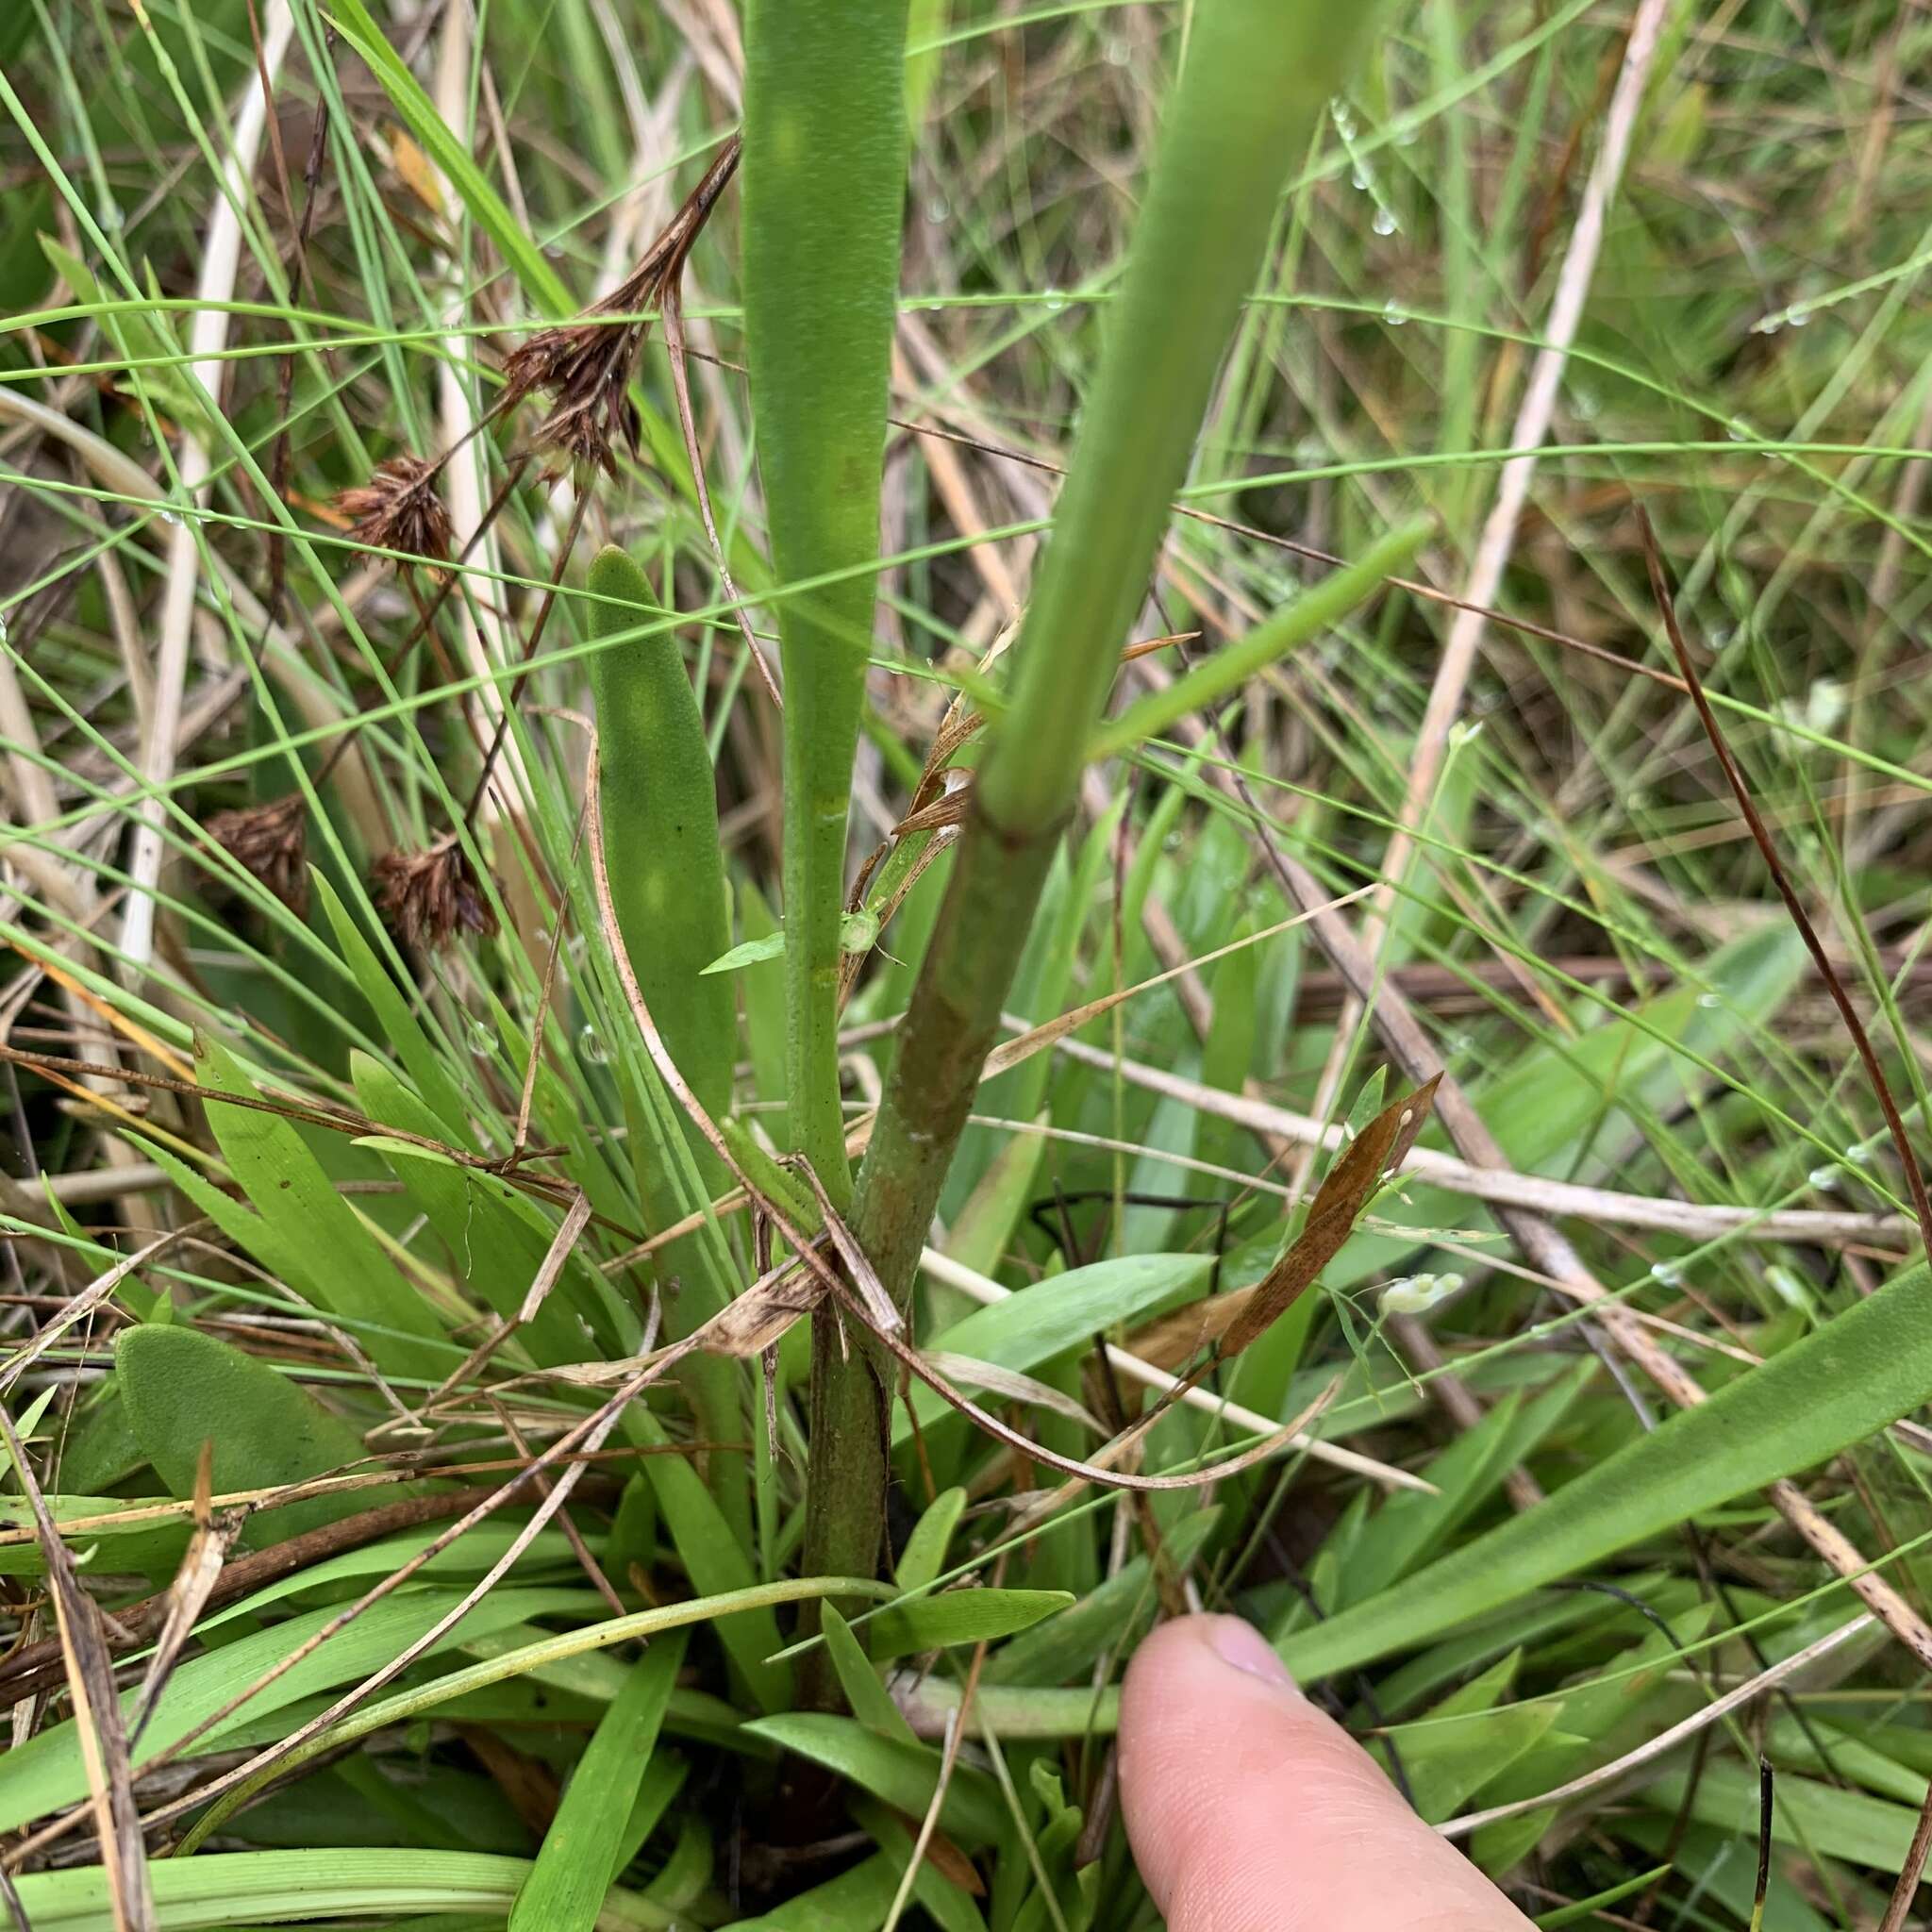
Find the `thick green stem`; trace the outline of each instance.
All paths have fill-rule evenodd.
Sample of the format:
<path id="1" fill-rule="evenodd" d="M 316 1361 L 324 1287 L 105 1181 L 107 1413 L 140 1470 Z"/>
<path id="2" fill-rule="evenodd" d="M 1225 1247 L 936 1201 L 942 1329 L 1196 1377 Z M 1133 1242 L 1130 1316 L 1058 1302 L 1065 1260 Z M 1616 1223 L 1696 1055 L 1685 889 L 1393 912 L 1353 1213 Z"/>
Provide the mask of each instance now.
<path id="1" fill-rule="evenodd" d="M 1338 10 L 1310 0 L 1201 0 L 1186 67 L 1174 94 L 1121 299 L 1018 647 L 1015 701 L 990 746 L 944 903 L 905 1021 L 857 1192 L 854 1229 L 888 1290 L 906 1306 L 924 1239 L 966 1117 L 1129 625 L 1145 595 L 1158 548 L 1208 402 L 1218 361 L 1266 242 L 1280 184 L 1366 38 L 1371 6 Z M 841 1442 L 842 1468 L 879 1484 L 861 1500 L 874 1524 L 885 1476 L 884 1442 L 867 1454 Z M 843 1561 L 856 1568 L 872 1553 L 854 1549 Z M 858 1427 L 858 1404 L 841 1420 Z"/>

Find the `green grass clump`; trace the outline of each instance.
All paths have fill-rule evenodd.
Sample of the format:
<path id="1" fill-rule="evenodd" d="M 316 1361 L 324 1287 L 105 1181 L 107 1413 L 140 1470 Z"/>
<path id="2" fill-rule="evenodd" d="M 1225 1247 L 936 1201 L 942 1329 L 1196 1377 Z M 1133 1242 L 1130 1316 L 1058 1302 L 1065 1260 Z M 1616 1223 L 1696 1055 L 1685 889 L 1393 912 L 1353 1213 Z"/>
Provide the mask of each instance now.
<path id="1" fill-rule="evenodd" d="M 173 0 L 130 11 L 26 1 L 0 25 L 0 937 L 4 935 L 0 1603 L 0 1922 L 685 1927 L 1147 1932 L 1108 1765 L 1126 1657 L 1157 1621 L 1198 1606 L 1242 1614 L 1531 1919 L 1818 1930 L 1881 1923 L 1928 1790 L 1925 1274 L 1906 1161 L 1924 1138 L 1931 721 L 1916 653 L 1932 586 L 1922 13 L 1890 0 L 1842 8 L 1324 7 L 1301 0 L 1001 8 L 972 0 L 504 1 L 413 14 L 341 0 Z M 1724 745 L 1710 742 L 1668 641 L 1634 500 Z M 1844 1030 L 1831 981 L 1863 1018 L 1902 1135 Z M 1766 1892 L 1757 1898 L 1758 1757 L 1774 1774 Z"/>

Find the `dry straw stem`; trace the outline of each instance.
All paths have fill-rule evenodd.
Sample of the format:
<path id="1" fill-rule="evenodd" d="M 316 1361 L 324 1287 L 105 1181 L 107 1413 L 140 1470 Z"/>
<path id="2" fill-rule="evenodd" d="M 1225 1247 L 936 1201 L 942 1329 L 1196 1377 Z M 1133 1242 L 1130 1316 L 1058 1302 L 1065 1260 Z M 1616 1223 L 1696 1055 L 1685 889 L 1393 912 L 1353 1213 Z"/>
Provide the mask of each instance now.
<path id="1" fill-rule="evenodd" d="M 1451 1819 L 1435 1826 L 1440 1835 L 1453 1839 L 1466 1838 L 1490 1824 L 1569 1801 L 1616 1784 L 1662 1757 L 1730 1713 L 1754 1702 L 1870 1627 L 1875 1618 L 1863 1612 L 1718 1697 L 1701 1708 L 1613 1760 L 1550 1790 Z"/>
<path id="2" fill-rule="evenodd" d="M 1267 1435 L 1281 1428 L 1278 1421 L 1226 1399 L 1212 1391 L 1184 1384 L 1183 1379 L 1112 1343 L 1103 1343 L 1101 1353 L 1118 1374 L 1163 1395 L 1178 1395 L 1179 1402 L 1247 1434 Z M 1301 1430 L 1287 1437 L 1284 1446 L 1308 1455 L 1311 1458 L 1374 1482 L 1387 1489 L 1436 1494 L 1435 1486 L 1418 1475 Z M 923 1249 L 919 1263 L 923 1273 L 987 1306 L 1009 1299 L 1013 1291 L 931 1248 Z"/>
<path id="3" fill-rule="evenodd" d="M 201 536 L 192 518 L 175 518 L 170 535 L 155 668 L 155 699 L 148 717 L 140 764 L 145 792 L 140 802 L 128 868 L 132 883 L 120 940 L 129 972 L 143 974 L 153 953 L 157 886 L 164 852 L 162 793 L 174 777 L 201 562 Z M 219 394 L 230 316 L 225 305 L 233 295 L 242 242 L 242 219 L 270 105 L 269 93 L 294 29 L 289 0 L 272 0 L 264 28 L 259 68 L 245 86 L 243 103 L 234 121 L 234 142 L 223 173 L 223 188 L 205 238 L 197 294 L 200 303 L 190 326 L 188 383 L 212 408 Z M 185 429 L 177 468 L 182 500 L 191 508 L 205 501 L 212 462 L 208 444 L 192 425 Z"/>
<path id="4" fill-rule="evenodd" d="M 474 388 L 472 344 L 458 328 L 441 343 L 438 385 L 447 500 L 456 536 L 466 556 L 474 543 L 487 582 L 500 582 L 503 560 L 492 525 L 497 508 L 489 487 L 487 448 L 476 433 L 482 420 Z M 493 667 L 508 662 L 508 634 L 491 597 L 470 597 L 466 586 L 455 600 L 458 632 L 465 668 L 479 682 L 464 700 L 477 745 L 487 751 L 508 726 L 510 709 Z M 467 0 L 457 0 L 445 11 L 433 76 L 434 107 L 445 125 L 466 147 L 473 138 L 471 101 L 475 16 Z M 519 820 L 518 796 L 527 793 L 528 778 L 519 748 L 512 742 L 504 768 L 489 758 L 492 780 L 486 794 L 486 824 Z M 452 325 L 463 320 L 469 276 L 463 259 L 451 258 Z M 461 207 L 458 185 L 439 175 L 444 207 Z"/>
<path id="5" fill-rule="evenodd" d="M 1594 1224 L 1642 1228 L 1699 1241 L 1732 1239 L 1836 1245 L 1899 1240 L 1916 1229 L 1916 1222 L 1895 1213 L 1807 1209 L 1772 1209 L 1689 1202 L 1608 1190 L 1486 1166 L 1422 1146 L 1409 1151 L 1402 1174 L 1466 1197 Z M 1130 1084 L 1184 1101 L 1195 1108 L 1263 1134 L 1332 1152 L 1345 1138 L 1341 1125 L 1213 1087 L 1074 1040 L 1057 1040 L 1058 1050 L 1082 1064 L 1115 1072 Z M 1024 1024 L 1017 1016 L 1007 1016 L 1015 1027 Z"/>
<path id="6" fill-rule="evenodd" d="M 1535 454 L 1549 433 L 1563 374 L 1591 285 L 1609 204 L 1617 191 L 1671 0 L 1644 0 L 1631 29 L 1600 149 L 1573 229 L 1537 360 L 1512 428 L 1508 447 L 1524 453 L 1506 463 L 1434 678 L 1417 736 L 1398 825 L 1384 853 L 1381 889 L 1360 933 L 1362 947 L 1372 955 L 1379 951 L 1391 905 L 1415 856 L 1414 835 L 1424 818 L 1444 761 L 1449 733 L 1460 710 L 1476 652 L 1507 566 L 1537 465 Z M 1345 999 L 1314 1105 L 1317 1114 L 1329 1114 L 1363 1008 L 1360 999 Z"/>
<path id="7" fill-rule="evenodd" d="M 1600 146 L 1573 229 L 1539 353 L 1507 446 L 1534 453 L 1548 436 L 1567 359 L 1582 318 L 1603 240 L 1607 211 L 1622 180 L 1629 146 L 1672 0 L 1643 0 L 1633 21 Z M 1377 946 L 1387 913 L 1413 851 L 1412 834 L 1421 822 L 1441 769 L 1451 726 L 1458 714 L 1490 606 L 1495 604 L 1538 464 L 1535 454 L 1522 454 L 1502 466 L 1495 499 L 1479 539 L 1475 558 L 1436 673 L 1417 739 L 1400 824 L 1384 856 L 1382 892 L 1373 916 L 1364 922 L 1361 943 L 1372 953 Z"/>

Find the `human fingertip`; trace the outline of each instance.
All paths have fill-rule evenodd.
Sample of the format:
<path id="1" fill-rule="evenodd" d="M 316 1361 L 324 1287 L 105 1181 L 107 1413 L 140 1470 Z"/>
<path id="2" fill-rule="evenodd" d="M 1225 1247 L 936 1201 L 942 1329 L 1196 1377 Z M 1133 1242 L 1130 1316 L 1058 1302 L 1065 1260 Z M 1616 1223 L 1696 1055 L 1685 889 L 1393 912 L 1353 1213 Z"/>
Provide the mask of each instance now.
<path id="1" fill-rule="evenodd" d="M 1219 1661 L 1241 1673 L 1299 1695 L 1299 1690 L 1279 1655 L 1254 1625 L 1236 1616 L 1217 1615 L 1190 1620 L 1191 1635 L 1197 1637 Z"/>

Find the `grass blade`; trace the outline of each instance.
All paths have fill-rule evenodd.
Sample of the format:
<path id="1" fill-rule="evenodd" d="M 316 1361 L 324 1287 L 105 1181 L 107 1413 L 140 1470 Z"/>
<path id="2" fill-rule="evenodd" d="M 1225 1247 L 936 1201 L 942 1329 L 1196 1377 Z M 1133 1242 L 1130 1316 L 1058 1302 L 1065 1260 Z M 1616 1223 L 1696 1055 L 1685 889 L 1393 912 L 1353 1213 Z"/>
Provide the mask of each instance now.
<path id="1" fill-rule="evenodd" d="M 510 1932 L 594 1932 L 634 1801 L 652 1754 L 685 1649 L 685 1632 L 677 1631 L 658 1638 L 631 1668 L 624 1687 L 604 1716 L 573 1774 L 556 1817 L 509 1915 Z"/>

